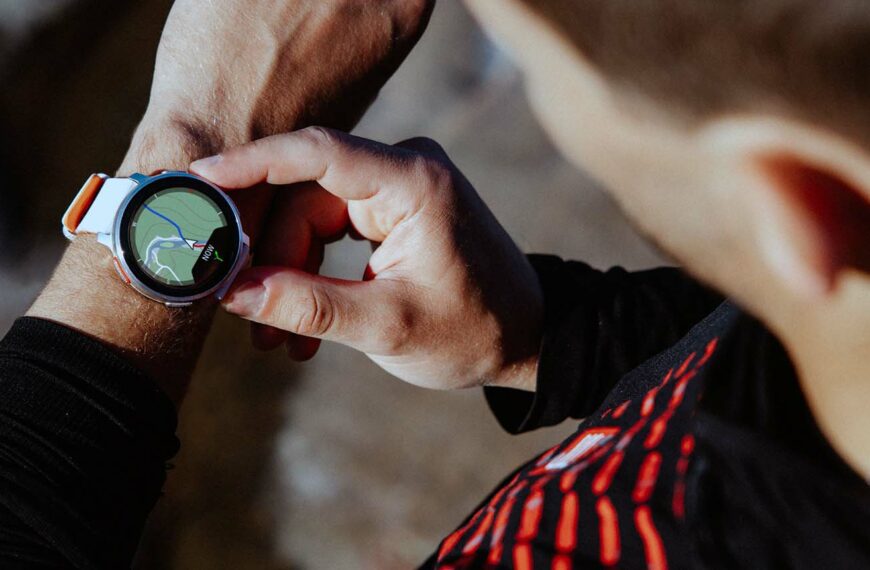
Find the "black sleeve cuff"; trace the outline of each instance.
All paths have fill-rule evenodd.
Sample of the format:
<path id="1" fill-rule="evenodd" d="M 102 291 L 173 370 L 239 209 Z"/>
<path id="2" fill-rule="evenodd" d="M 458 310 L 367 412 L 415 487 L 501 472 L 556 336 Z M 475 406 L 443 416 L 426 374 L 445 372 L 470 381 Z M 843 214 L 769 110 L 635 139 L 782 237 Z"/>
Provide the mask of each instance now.
<path id="1" fill-rule="evenodd" d="M 577 334 L 576 322 L 591 322 L 574 314 L 571 322 L 575 323 L 574 330 L 566 331 L 566 321 L 569 315 L 569 304 L 576 298 L 583 298 L 583 288 L 595 288 L 601 273 L 582 263 L 571 262 L 571 279 L 565 277 L 565 262 L 558 257 L 549 255 L 529 255 L 528 258 L 538 275 L 544 295 L 544 332 L 539 354 L 536 392 L 532 393 L 508 388 L 488 387 L 484 389 L 487 402 L 500 425 L 510 434 L 518 434 L 557 424 L 578 412 L 577 404 L 581 396 L 582 383 L 574 381 L 572 373 L 587 359 L 588 347 L 578 341 L 585 337 Z"/>
<path id="2" fill-rule="evenodd" d="M 499 422 L 509 433 L 518 433 L 559 423 L 569 417 L 582 419 L 593 413 L 623 376 L 649 358 L 672 345 L 722 302 L 722 297 L 675 268 L 660 268 L 630 273 L 617 266 L 603 273 L 581 262 L 562 260 L 555 256 L 532 255 L 528 258 L 537 272 L 544 294 L 545 323 L 539 356 L 536 394 L 530 394 L 506 389 L 486 388 L 486 397 Z"/>
<path id="3" fill-rule="evenodd" d="M 166 395 L 147 377 L 119 355 L 96 340 L 58 324 L 39 319 L 20 318 L 0 344 L 0 488 L 0 508 L 21 521 L 30 532 L 16 536 L 16 540 L 60 554 L 74 568 L 128 567 L 136 548 L 145 519 L 159 497 L 166 477 L 166 463 L 178 450 L 176 409 Z"/>

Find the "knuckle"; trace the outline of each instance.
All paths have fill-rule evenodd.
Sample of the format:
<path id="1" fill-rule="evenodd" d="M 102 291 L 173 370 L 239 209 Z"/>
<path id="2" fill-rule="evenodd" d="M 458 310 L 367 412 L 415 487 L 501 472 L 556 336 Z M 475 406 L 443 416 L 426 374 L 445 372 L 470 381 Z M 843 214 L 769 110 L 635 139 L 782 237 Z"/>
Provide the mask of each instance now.
<path id="1" fill-rule="evenodd" d="M 428 187 L 436 191 L 442 190 L 450 187 L 453 179 L 453 170 L 451 166 L 448 162 L 437 156 L 425 155 L 418 155 L 415 160 L 414 170 L 415 170 L 419 179 Z"/>
<path id="2" fill-rule="evenodd" d="M 387 311 L 387 317 L 381 327 L 380 334 L 381 350 L 388 355 L 396 355 L 404 353 L 410 345 L 414 330 L 419 320 L 417 312 L 411 304 L 405 301 L 396 301 Z"/>
<path id="3" fill-rule="evenodd" d="M 265 157 L 272 157 L 278 152 L 286 141 L 286 135 L 277 135 L 270 137 L 266 137 L 255 140 L 241 147 L 233 148 L 223 152 L 224 157 L 231 157 L 240 160 L 249 159 L 256 156 Z"/>
<path id="4" fill-rule="evenodd" d="M 419 137 L 415 137 L 410 139 L 405 142 L 405 146 L 412 148 L 424 153 L 435 155 L 441 155 L 445 153 L 443 147 L 436 141 L 427 137 L 421 136 Z"/>
<path id="5" fill-rule="evenodd" d="M 308 126 L 299 133 L 312 143 L 318 146 L 326 148 L 331 148 L 336 146 L 340 143 L 340 138 L 338 132 L 332 129 L 320 126 Z"/>
<path id="6" fill-rule="evenodd" d="M 286 314 L 290 331 L 300 335 L 310 337 L 321 337 L 327 334 L 333 329 L 336 317 L 335 305 L 326 291 L 318 287 L 310 287 L 287 300 L 282 312 Z"/>

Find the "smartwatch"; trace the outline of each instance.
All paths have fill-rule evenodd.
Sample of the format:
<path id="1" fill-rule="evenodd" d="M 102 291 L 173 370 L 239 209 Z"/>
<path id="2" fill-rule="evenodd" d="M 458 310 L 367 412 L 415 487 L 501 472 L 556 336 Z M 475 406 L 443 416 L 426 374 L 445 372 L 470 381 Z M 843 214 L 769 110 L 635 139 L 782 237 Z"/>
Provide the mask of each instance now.
<path id="1" fill-rule="evenodd" d="M 62 219 L 63 232 L 70 241 L 82 233 L 95 234 L 98 241 L 112 251 L 115 269 L 122 280 L 144 296 L 172 307 L 186 306 L 200 299 L 212 296 L 222 299 L 239 272 L 248 262 L 250 248 L 248 236 L 243 232 L 238 210 L 228 196 L 214 185 L 199 177 L 185 172 L 166 171 L 154 176 L 135 174 L 128 178 L 110 178 L 104 174 L 91 175 L 68 208 Z"/>

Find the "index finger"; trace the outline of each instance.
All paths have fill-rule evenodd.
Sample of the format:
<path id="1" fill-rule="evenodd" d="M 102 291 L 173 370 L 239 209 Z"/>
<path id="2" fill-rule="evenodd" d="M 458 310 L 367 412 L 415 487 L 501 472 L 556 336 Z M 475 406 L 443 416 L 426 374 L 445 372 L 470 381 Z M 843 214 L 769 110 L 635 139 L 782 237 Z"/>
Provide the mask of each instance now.
<path id="1" fill-rule="evenodd" d="M 407 168 L 417 153 L 321 127 L 310 127 L 299 131 L 267 137 L 229 150 L 219 155 L 194 162 L 190 166 L 190 170 L 227 189 L 247 188 L 262 182 L 278 185 L 284 185 L 310 181 L 317 182 L 331 193 L 347 200 L 365 200 L 375 196 L 387 188 L 407 185 Z"/>
<path id="2" fill-rule="evenodd" d="M 190 169 L 226 188 L 244 188 L 263 182 L 282 185 L 313 181 L 335 196 L 356 202 L 349 210 L 353 225 L 365 238 L 380 243 L 402 222 L 411 218 L 424 207 L 436 173 L 433 161 L 424 158 L 423 152 L 400 146 L 391 146 L 320 127 L 312 127 L 291 133 L 269 137 L 230 150 L 221 155 L 192 164 Z"/>

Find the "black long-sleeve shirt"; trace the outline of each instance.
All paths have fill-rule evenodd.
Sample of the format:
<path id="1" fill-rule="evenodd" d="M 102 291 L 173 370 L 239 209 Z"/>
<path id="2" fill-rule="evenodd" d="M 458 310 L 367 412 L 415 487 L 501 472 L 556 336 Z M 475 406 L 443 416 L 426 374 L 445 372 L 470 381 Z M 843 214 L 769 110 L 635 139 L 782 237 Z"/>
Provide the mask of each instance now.
<path id="1" fill-rule="evenodd" d="M 18 320 L 0 345 L 0 568 L 129 568 L 147 515 L 157 500 L 165 479 L 166 463 L 177 451 L 175 406 L 146 376 L 98 341 L 48 321 L 26 318 Z"/>
<path id="2" fill-rule="evenodd" d="M 438 548 L 424 568 L 583 568 L 601 566 L 628 568 L 732 567 L 870 568 L 870 488 L 832 450 L 814 423 L 790 363 L 779 343 L 757 322 L 674 269 L 630 273 L 617 269 L 602 273 L 584 265 L 538 255 L 532 258 L 544 286 L 547 315 L 536 394 L 487 388 L 487 398 L 501 425 L 515 433 L 575 418 L 586 418 L 574 435 L 515 470 Z M 98 342 L 47 321 L 20 319 L 0 347 L 0 567 L 53 568 L 117 568 L 129 565 L 146 515 L 158 498 L 167 462 L 177 449 L 173 406 L 142 374 Z"/>

